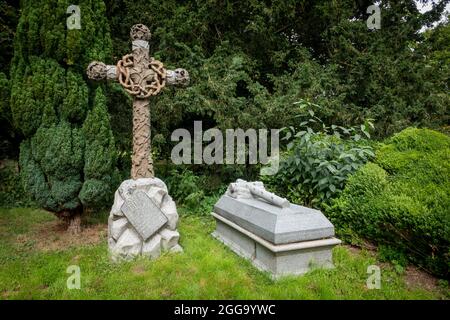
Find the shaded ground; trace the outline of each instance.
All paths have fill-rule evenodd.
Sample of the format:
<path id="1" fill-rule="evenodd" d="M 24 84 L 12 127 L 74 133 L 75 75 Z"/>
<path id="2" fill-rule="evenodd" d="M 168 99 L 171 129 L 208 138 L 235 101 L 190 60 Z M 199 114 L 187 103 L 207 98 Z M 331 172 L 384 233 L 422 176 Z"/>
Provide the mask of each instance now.
<path id="1" fill-rule="evenodd" d="M 450 297 L 448 289 L 438 285 L 437 279 L 410 266 L 400 275 L 390 264 L 377 261 L 374 251 L 347 246 L 339 246 L 333 251 L 336 268 L 332 270 L 315 270 L 301 277 L 288 277 L 275 282 L 266 274 L 258 271 L 248 262 L 240 258 L 209 236 L 214 227 L 213 219 L 183 216 L 180 224 L 181 244 L 186 251 L 182 254 L 166 254 L 156 261 L 141 259 L 116 265 L 109 260 L 106 243 L 106 215 L 89 218 L 82 234 L 77 237 L 65 233 L 62 225 L 50 214 L 40 210 L 22 209 L 0 209 L 0 298 L 7 299 L 159 299 L 446 299 Z M 381 268 L 381 289 L 370 290 L 366 287 L 367 267 L 374 264 Z M 81 272 L 81 290 L 68 290 L 66 284 L 69 275 L 66 271 L 70 265 L 79 265 Z"/>
<path id="2" fill-rule="evenodd" d="M 66 232 L 67 226 L 63 223 L 57 220 L 40 223 L 34 226 L 31 232 L 17 236 L 17 243 L 20 245 L 28 245 L 29 243 L 33 243 L 35 249 L 41 251 L 51 251 L 64 250 L 73 247 L 98 244 L 102 241 L 106 241 L 107 235 L 107 224 L 97 224 L 85 226 L 79 235 L 76 235 Z"/>
<path id="3" fill-rule="evenodd" d="M 405 273 L 405 282 L 408 288 L 422 288 L 426 290 L 435 290 L 439 289 L 439 283 L 438 279 L 427 273 L 413 266 L 407 266 Z"/>
<path id="4" fill-rule="evenodd" d="M 420 269 L 412 265 L 408 265 L 402 275 L 404 280 L 407 287 L 411 289 L 415 289 L 420 288 L 427 290 L 433 291 L 437 291 L 441 290 L 439 283 L 439 279 Z M 376 257 L 376 246 L 369 243 L 365 243 L 364 246 L 365 250 L 364 251 L 374 257 Z M 356 255 L 360 254 L 363 250 L 359 247 L 351 245 L 344 245 L 352 254 Z M 379 262 L 376 264 L 383 268 L 391 268 L 391 264 L 384 262 Z"/>

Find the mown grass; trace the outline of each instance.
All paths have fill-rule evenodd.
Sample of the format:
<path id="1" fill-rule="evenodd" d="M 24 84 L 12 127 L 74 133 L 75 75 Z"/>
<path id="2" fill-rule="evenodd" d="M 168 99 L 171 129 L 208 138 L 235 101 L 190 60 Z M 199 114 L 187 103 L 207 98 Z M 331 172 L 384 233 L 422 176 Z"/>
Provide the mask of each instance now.
<path id="1" fill-rule="evenodd" d="M 303 276 L 284 278 L 274 282 L 268 275 L 257 270 L 247 261 L 237 256 L 210 236 L 214 226 L 213 219 L 206 217 L 182 216 L 179 230 L 182 236 L 180 242 L 184 249 L 183 254 L 164 254 L 160 259 L 152 261 L 143 259 L 117 264 L 110 262 L 105 238 L 100 244 L 71 247 L 55 251 L 44 251 L 37 249 L 36 244 L 32 237 L 34 226 L 55 219 L 52 215 L 41 210 L 16 208 L 14 209 L 0 209 L 0 299 L 7 299 L 439 299 L 449 297 L 442 289 L 425 290 L 420 288 L 408 288 L 402 275 L 397 273 L 391 266 L 379 263 L 373 255 L 367 252 L 354 253 L 344 246 L 336 247 L 333 253 L 336 268 L 332 270 L 315 270 Z M 366 289 L 367 266 L 377 263 L 381 268 L 381 289 Z M 66 285 L 69 275 L 65 272 L 69 265 L 78 265 L 81 270 L 81 289 L 69 290 Z M 106 221 L 104 215 L 89 219 L 89 223 L 95 223 L 99 220 Z M 19 235 L 28 235 L 26 243 L 17 241 Z"/>

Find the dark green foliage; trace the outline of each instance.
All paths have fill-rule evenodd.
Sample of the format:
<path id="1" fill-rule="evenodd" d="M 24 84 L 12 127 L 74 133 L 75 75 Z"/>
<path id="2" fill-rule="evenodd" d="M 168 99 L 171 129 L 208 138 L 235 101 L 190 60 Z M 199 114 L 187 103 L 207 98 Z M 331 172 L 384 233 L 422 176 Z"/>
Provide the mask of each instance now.
<path id="1" fill-rule="evenodd" d="M 56 212 L 76 209 L 80 204 L 78 197 L 82 184 L 82 178 L 81 174 L 83 165 L 84 138 L 80 129 L 72 128 L 70 124 L 64 121 L 57 125 L 53 125 L 48 128 L 43 127 L 39 128 L 35 136 L 21 144 L 20 162 L 25 189 L 35 198 L 39 205 L 48 210 Z"/>
<path id="2" fill-rule="evenodd" d="M 115 190 L 111 188 L 118 174 L 115 167 L 116 159 L 116 152 L 114 142 L 114 138 L 109 123 L 109 117 L 106 105 L 106 99 L 100 87 L 96 90 L 93 109 L 89 113 L 83 125 L 83 133 L 86 140 L 85 154 L 84 175 L 85 181 L 79 197 L 84 205 L 90 207 L 98 207 L 107 204 Z"/>
<path id="3" fill-rule="evenodd" d="M 10 84 L 6 75 L 9 73 L 10 63 L 13 53 L 13 38 L 18 19 L 18 2 L 2 1 L 0 3 L 0 159 L 17 157 L 17 150 L 18 140 L 13 128 L 12 123 L 11 113 L 9 105 L 10 88 Z"/>
<path id="4" fill-rule="evenodd" d="M 10 94 L 9 82 L 5 74 L 0 72 L 0 118 L 1 123 L 7 123 L 11 121 L 11 113 L 8 102 Z"/>
<path id="5" fill-rule="evenodd" d="M 16 26 L 18 19 L 18 2 L 8 1 L 0 1 L 0 72 L 7 72 L 9 69 L 10 61 L 12 57 L 13 53 L 13 42 L 14 34 Z"/>
<path id="6" fill-rule="evenodd" d="M 351 230 L 360 236 L 394 249 L 429 271 L 441 276 L 448 277 L 449 272 L 450 224 L 450 138 L 440 133 L 425 129 L 408 128 L 387 140 L 378 149 L 374 163 L 368 163 L 350 178 L 343 193 L 326 212 L 339 231 Z"/>
<path id="7" fill-rule="evenodd" d="M 327 127 L 310 109 L 305 116 L 299 116 L 301 123 L 296 127 L 284 128 L 286 135 L 283 139 L 287 141 L 287 150 L 281 157 L 279 170 L 275 175 L 261 177 L 268 187 L 281 194 L 288 197 L 292 202 L 320 208 L 331 199 L 336 197 L 344 188 L 347 177 L 353 173 L 374 156 L 373 150 L 366 139 L 361 138 L 363 134 L 370 139 L 369 130 L 370 122 L 357 128 L 346 128 L 334 125 Z M 299 103 L 301 109 L 314 106 L 309 103 Z"/>
<path id="8" fill-rule="evenodd" d="M 201 177 L 195 175 L 191 170 L 185 169 L 180 172 L 175 169 L 173 169 L 167 182 L 170 193 L 175 199 L 181 203 L 185 204 L 189 207 L 197 206 L 205 196 L 204 192 L 201 187 Z"/>
<path id="9" fill-rule="evenodd" d="M 85 207 L 93 208 L 97 208 L 106 207 L 110 202 L 114 193 L 114 189 L 110 186 L 113 184 L 109 176 L 102 179 L 89 179 L 85 181 L 79 195 L 81 201 Z"/>
<path id="10" fill-rule="evenodd" d="M 114 179 L 116 158 L 113 135 L 111 131 L 105 97 L 100 87 L 96 91 L 86 83 L 85 70 L 88 63 L 92 60 L 102 60 L 107 62 L 111 52 L 111 44 L 103 1 L 78 1 L 81 11 L 81 30 L 67 30 L 66 25 L 68 1 L 47 0 L 43 2 L 23 1 L 21 6 L 22 12 L 18 25 L 14 45 L 14 56 L 11 71 L 11 108 L 14 125 L 25 138 L 20 149 L 20 164 L 25 190 L 30 193 L 40 206 L 56 213 L 63 213 L 67 216 L 84 208 L 103 206 L 113 193 L 112 188 L 118 183 Z"/>
<path id="11" fill-rule="evenodd" d="M 428 57 L 428 63 L 437 65 L 434 67 L 440 67 L 447 71 L 450 66 L 450 46 L 448 45 L 450 42 L 450 24 L 436 26 L 435 30 L 429 30 L 425 33 L 426 41 L 423 47 L 423 51 L 427 53 Z"/>
<path id="12" fill-rule="evenodd" d="M 10 91 L 10 82 L 4 73 L 0 72 L 0 160 L 7 157 L 11 157 L 15 156 L 15 151 L 16 147 L 14 145 L 17 139 L 12 122 L 12 117 L 9 103 Z"/>
<path id="13" fill-rule="evenodd" d="M 442 58 L 448 50 L 447 26 L 424 33 L 417 32 L 426 24 L 430 24 L 439 19 L 447 1 L 433 5 L 433 10 L 426 14 L 419 14 L 415 1 L 381 1 L 382 23 L 381 30 L 368 31 L 366 9 L 374 1 L 331 1 L 327 0 L 313 1 L 177 1 L 107 0 L 107 13 L 114 39 L 114 55 L 119 58 L 130 50 L 129 27 L 138 22 L 147 24 L 152 31 L 151 52 L 155 57 L 162 60 L 168 68 L 183 67 L 189 70 L 192 79 L 191 86 L 185 90 L 168 90 L 152 102 L 152 137 L 161 134 L 169 141 L 171 132 L 178 127 L 189 128 L 194 120 L 204 120 L 205 127 L 278 128 L 295 124 L 294 115 L 299 114 L 298 106 L 291 103 L 306 98 L 322 106 L 316 113 L 327 124 L 338 123 L 346 127 L 361 123 L 363 119 L 372 118 L 376 128 L 374 132 L 377 137 L 385 137 L 412 124 L 437 127 L 447 124 L 449 99 L 448 90 L 449 73 L 447 64 Z M 169 147 L 160 155 L 167 159 L 171 152 Z M 121 117 L 112 117 L 120 128 Z"/>
<path id="14" fill-rule="evenodd" d="M 83 97 L 77 95 L 73 97 L 67 95 L 65 70 L 55 60 L 35 57 L 29 57 L 30 63 L 26 67 L 23 73 L 12 74 L 11 105 L 11 109 L 15 126 L 21 133 L 24 137 L 29 137 L 34 134 L 41 124 L 44 112 L 56 111 L 63 103 L 67 99 L 83 99 Z"/>
<path id="15" fill-rule="evenodd" d="M 426 14 L 419 14 L 414 0 L 400 1 L 382 1 L 382 30 L 370 31 L 366 25 L 366 8 L 374 2 L 349 0 L 337 1 L 218 1 L 94 0 L 81 0 L 77 2 L 81 9 L 81 30 L 66 30 L 68 0 L 21 1 L 19 21 L 12 6 L 2 4 L 0 39 L 2 46 L 1 72 L 10 61 L 12 26 L 18 22 L 15 34 L 14 52 L 9 81 L 0 75 L 0 93 L 10 96 L 11 119 L 17 131 L 29 145 L 29 163 L 20 162 L 35 171 L 37 180 L 60 182 L 44 169 L 42 161 L 34 158 L 47 144 L 31 145 L 35 135 L 47 136 L 52 129 L 57 136 L 80 131 L 86 148 L 82 153 L 82 163 L 72 180 L 82 183 L 82 203 L 96 206 L 94 198 L 103 203 L 107 183 L 114 180 L 115 158 L 128 173 L 131 144 L 131 112 L 130 101 L 116 84 L 103 88 L 112 118 L 100 116 L 103 111 L 94 112 L 94 84 L 85 82 L 85 67 L 93 59 L 112 64 L 130 51 L 129 28 L 136 23 L 148 24 L 152 32 L 151 54 L 164 62 L 167 68 L 183 67 L 189 70 L 192 79 L 191 86 L 184 90 L 165 89 L 164 94 L 153 98 L 151 104 L 152 136 L 154 140 L 155 161 L 170 158 L 170 133 L 178 127 L 191 128 L 193 120 L 204 120 L 204 128 L 278 128 L 298 125 L 296 115 L 304 113 L 296 102 L 303 98 L 321 105 L 313 111 L 328 127 L 332 123 L 347 127 L 362 123 L 363 119 L 374 118 L 376 136 L 386 136 L 410 125 L 437 127 L 447 125 L 449 100 L 448 23 L 425 33 L 417 32 L 424 26 L 438 20 L 448 0 L 442 1 Z M 359 157 L 359 151 L 352 150 L 354 141 L 314 133 L 313 138 L 298 144 L 298 152 L 308 151 L 310 159 L 319 158 L 326 163 L 317 171 L 330 177 L 319 189 L 317 181 L 301 190 L 295 184 L 296 196 L 307 203 L 327 200 L 342 188 L 343 180 L 337 181 L 324 166 L 335 165 L 340 180 L 348 174 L 346 159 L 338 156 L 343 152 Z M 292 175 L 287 171 L 284 179 L 307 181 L 309 169 L 305 166 Z M 90 111 L 101 119 L 102 127 L 84 125 Z M 241 172 L 230 166 L 219 171 L 226 177 L 236 176 Z M 119 156 L 113 155 L 109 127 L 113 130 Z M 104 132 L 105 141 L 90 141 L 87 135 L 96 136 Z M 45 185 L 31 181 L 37 190 Z M 292 163 L 297 165 L 298 157 L 290 157 Z M 9 110 L 8 106 L 2 104 L 2 110 Z M 72 198 L 73 186 L 68 192 Z M 355 162 L 363 163 L 363 157 Z"/>
<path id="16" fill-rule="evenodd" d="M 63 102 L 60 106 L 59 114 L 61 119 L 72 122 L 82 122 L 85 118 L 88 107 L 88 88 L 81 75 L 73 72 L 69 70 L 66 77 L 67 95 Z"/>
<path id="17" fill-rule="evenodd" d="M 218 200 L 221 194 L 225 193 L 226 186 L 214 183 L 214 177 L 202 175 L 196 175 L 190 170 L 185 168 L 181 169 L 172 169 L 169 176 L 165 180 L 169 190 L 169 194 L 174 197 L 177 204 L 182 205 L 196 215 L 208 215 L 212 210 L 214 205 Z"/>
<path id="18" fill-rule="evenodd" d="M 347 5 L 333 4 L 327 10 L 329 15 L 335 15 L 334 10 L 341 6 L 339 21 L 325 32 L 325 42 L 332 62 L 338 66 L 337 74 L 341 86 L 336 88 L 336 95 L 345 95 L 343 102 L 350 107 L 348 111 L 354 110 L 354 116 L 347 112 L 344 116 L 351 118 L 365 114 L 376 120 L 377 135 L 387 136 L 411 124 L 419 124 L 437 127 L 444 124 L 449 112 L 445 106 L 449 104 L 448 87 L 448 71 L 433 63 L 433 54 L 428 50 L 424 35 L 418 32 L 422 26 L 438 18 L 448 1 L 443 1 L 438 5 L 434 5 L 432 11 L 426 14 L 419 14 L 415 1 L 382 1 L 381 8 L 382 21 L 381 30 L 369 33 L 364 23 L 356 23 L 342 18 L 352 11 Z"/>
<path id="19" fill-rule="evenodd" d="M 24 0 L 21 5 L 22 12 L 17 28 L 14 44 L 14 68 L 23 68 L 22 61 L 17 61 L 18 57 L 24 58 L 32 56 L 40 56 L 51 57 L 60 64 L 73 65 L 81 72 L 90 61 L 95 59 L 109 62 L 110 57 L 111 43 L 108 24 L 105 15 L 105 6 L 103 1 L 82 0 L 77 2 L 81 12 L 81 29 L 67 30 L 66 23 L 67 18 L 66 9 L 73 3 L 67 0 L 58 1 L 54 0 L 38 1 Z"/>
<path id="20" fill-rule="evenodd" d="M 119 162 L 130 162 L 129 166 L 125 165 L 119 166 L 127 172 L 127 177 L 131 168 L 131 155 L 130 155 L 132 148 L 131 138 L 132 134 L 132 97 L 126 93 L 120 84 L 116 83 L 108 83 L 107 94 L 107 104 L 114 136 L 116 147 L 120 152 Z M 152 107 L 151 106 L 153 112 L 153 105 Z M 127 153 L 126 156 L 123 154 Z"/>
<path id="21" fill-rule="evenodd" d="M 21 182 L 18 165 L 17 161 L 7 160 L 2 160 L 0 167 L 0 207 L 6 208 L 19 207 L 25 207 L 34 205 L 29 196 L 25 191 Z"/>
<path id="22" fill-rule="evenodd" d="M 404 252 L 401 252 L 392 247 L 383 245 L 380 245 L 377 249 L 377 253 L 380 260 L 384 262 L 388 262 L 392 263 L 397 273 L 403 273 L 405 270 L 405 268 L 408 264 L 408 259 Z"/>

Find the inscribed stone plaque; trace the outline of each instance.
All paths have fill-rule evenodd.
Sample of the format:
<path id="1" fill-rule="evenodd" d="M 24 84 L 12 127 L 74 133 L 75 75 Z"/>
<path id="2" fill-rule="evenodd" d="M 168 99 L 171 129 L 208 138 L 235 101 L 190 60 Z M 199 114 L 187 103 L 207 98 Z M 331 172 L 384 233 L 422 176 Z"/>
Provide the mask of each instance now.
<path id="1" fill-rule="evenodd" d="M 146 240 L 155 233 L 163 226 L 167 223 L 168 219 L 160 209 L 146 193 L 141 190 L 136 190 L 124 203 L 121 208 L 122 211 L 132 225 L 144 240 Z"/>

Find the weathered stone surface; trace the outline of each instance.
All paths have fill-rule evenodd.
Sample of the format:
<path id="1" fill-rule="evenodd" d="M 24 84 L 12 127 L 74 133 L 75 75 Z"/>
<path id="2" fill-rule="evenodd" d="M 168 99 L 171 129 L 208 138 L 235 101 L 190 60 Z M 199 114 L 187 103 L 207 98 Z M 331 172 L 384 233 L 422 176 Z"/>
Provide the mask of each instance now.
<path id="1" fill-rule="evenodd" d="M 136 180 L 130 179 L 126 180 L 122 182 L 118 189 L 120 196 L 124 199 L 126 198 L 127 194 L 131 194 L 134 190 L 142 190 L 148 193 L 152 189 L 155 187 L 162 189 L 167 193 L 168 189 L 163 181 L 157 178 L 141 178 Z"/>
<path id="2" fill-rule="evenodd" d="M 111 253 L 114 249 L 116 242 L 113 238 L 109 237 L 111 238 L 108 238 L 108 248 Z"/>
<path id="3" fill-rule="evenodd" d="M 182 86 L 187 85 L 189 81 L 189 75 L 187 71 L 179 68 L 172 71 L 167 71 L 161 62 L 150 56 L 149 48 L 150 30 L 144 24 L 136 24 L 131 28 L 130 35 L 132 42 L 132 53 L 126 55 L 114 65 L 107 65 L 102 62 L 94 61 L 88 66 L 87 74 L 90 79 L 97 80 L 105 79 L 118 81 L 126 92 L 133 96 L 133 147 L 131 175 L 132 179 L 124 181 L 115 194 L 114 204 L 111 210 L 108 230 L 109 236 L 108 243 L 110 250 L 118 255 L 128 256 L 137 252 L 138 245 L 133 243 L 134 239 L 131 235 L 136 229 L 142 239 L 140 245 L 147 240 L 149 247 L 155 233 L 166 224 L 171 231 L 176 231 L 178 216 L 174 202 L 168 194 L 167 186 L 159 179 L 154 178 L 153 165 L 151 158 L 151 143 L 150 112 L 149 107 L 150 97 L 158 94 L 165 86 L 167 80 L 171 85 Z M 124 215 L 128 222 L 123 232 L 123 224 L 116 226 L 112 225 L 116 220 Z M 169 249 L 177 244 L 172 240 L 167 245 Z M 119 238 L 117 243 L 113 235 Z"/>
<path id="4" fill-rule="evenodd" d="M 186 86 L 188 85 L 190 80 L 188 71 L 184 69 L 180 68 L 178 68 L 174 70 L 166 70 L 166 80 L 167 84 L 175 86 Z"/>
<path id="5" fill-rule="evenodd" d="M 116 243 L 112 251 L 113 256 L 117 258 L 119 257 L 127 259 L 132 258 L 140 254 L 142 247 L 142 240 L 139 236 L 137 232 L 132 228 L 127 228 L 122 234 Z"/>
<path id="6" fill-rule="evenodd" d="M 161 210 L 145 192 L 141 190 L 135 190 L 125 201 L 124 205 L 122 207 L 122 211 L 130 223 L 144 240 L 146 240 L 164 226 L 168 220 L 167 218 Z"/>
<path id="7" fill-rule="evenodd" d="M 149 178 L 154 177 L 153 164 L 151 160 L 151 151 L 150 138 L 151 134 L 150 121 L 150 111 L 149 107 L 150 97 L 159 94 L 166 85 L 183 87 L 188 85 L 189 81 L 189 74 L 187 70 L 180 68 L 173 70 L 166 70 L 161 62 L 150 56 L 149 48 L 150 32 L 147 26 L 140 24 L 135 24 L 130 31 L 130 35 L 132 42 L 132 53 L 124 55 L 121 60 L 113 65 L 107 65 L 103 62 L 95 61 L 91 62 L 86 71 L 88 77 L 93 80 L 111 80 L 118 81 L 126 92 L 133 96 L 133 149 L 131 175 L 132 179 Z"/>
<path id="8" fill-rule="evenodd" d="M 114 198 L 114 203 L 111 210 L 111 215 L 119 216 L 123 216 L 123 214 L 121 210 L 121 208 L 124 202 L 124 197 L 122 197 L 118 190 L 116 190 Z"/>
<path id="9" fill-rule="evenodd" d="M 273 244 L 238 226 L 232 222 L 218 215 L 213 214 L 216 219 L 216 229 L 213 233 L 214 237 L 226 245 L 237 254 L 251 261 L 255 267 L 262 271 L 268 272 L 276 279 L 283 276 L 290 275 L 300 275 L 309 271 L 313 268 L 333 268 L 332 255 L 332 248 L 342 242 L 338 239 L 332 238 L 277 245 Z"/>
<path id="10" fill-rule="evenodd" d="M 150 197 L 157 206 L 161 207 L 164 198 L 167 194 L 167 190 L 166 190 L 160 186 L 156 188 L 152 188 L 147 191 L 148 196 Z"/>
<path id="11" fill-rule="evenodd" d="M 174 231 L 167 229 L 163 229 L 159 234 L 161 235 L 162 239 L 161 243 L 164 250 L 168 250 L 173 247 L 177 245 L 180 236 L 178 232 L 179 231 Z"/>
<path id="12" fill-rule="evenodd" d="M 288 200 L 280 197 L 275 194 L 265 190 L 263 183 L 260 181 L 250 182 L 240 179 L 238 179 L 235 183 L 231 183 L 228 188 L 225 194 L 226 195 L 236 199 L 254 199 L 263 200 L 268 203 L 277 206 L 281 208 L 287 208 L 291 205 Z"/>
<path id="13" fill-rule="evenodd" d="M 171 230 L 176 230 L 179 216 L 178 215 L 175 203 L 170 196 L 168 193 L 165 197 L 165 201 L 163 201 L 161 208 L 168 220 L 166 227 Z"/>
<path id="14" fill-rule="evenodd" d="M 109 221 L 110 231 L 110 235 L 113 239 L 117 241 L 122 234 L 127 228 L 128 221 L 125 217 L 115 220 L 111 219 L 110 223 Z"/>
<path id="15" fill-rule="evenodd" d="M 122 258 L 127 259 L 138 254 L 141 254 L 153 258 L 155 258 L 161 254 L 161 250 L 166 250 L 172 252 L 180 252 L 183 248 L 178 247 L 179 234 L 176 230 L 179 216 L 177 212 L 175 203 L 172 198 L 168 195 L 168 190 L 164 182 L 156 178 L 144 178 L 140 179 L 123 181 L 119 187 L 115 195 L 115 201 L 108 220 L 108 245 L 114 260 Z M 156 222 L 155 215 L 159 215 L 165 223 L 159 225 Z M 137 216 L 129 212 L 138 210 Z M 123 213 L 124 208 L 127 214 Z"/>
<path id="16" fill-rule="evenodd" d="M 152 237 L 143 243 L 142 251 L 142 255 L 147 256 L 154 259 L 159 257 L 161 253 L 161 243 L 162 237 L 158 234 L 157 234 Z"/>
<path id="17" fill-rule="evenodd" d="M 179 245 L 178 244 L 176 245 L 169 250 L 169 252 L 174 253 L 181 253 L 183 252 L 183 248 Z"/>

